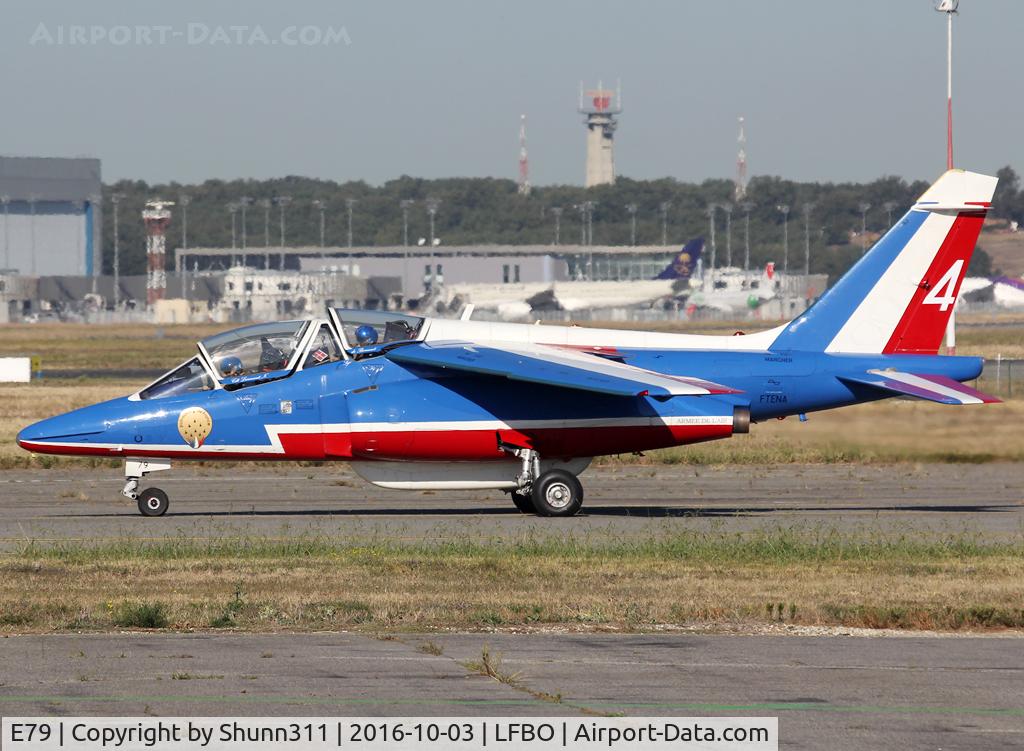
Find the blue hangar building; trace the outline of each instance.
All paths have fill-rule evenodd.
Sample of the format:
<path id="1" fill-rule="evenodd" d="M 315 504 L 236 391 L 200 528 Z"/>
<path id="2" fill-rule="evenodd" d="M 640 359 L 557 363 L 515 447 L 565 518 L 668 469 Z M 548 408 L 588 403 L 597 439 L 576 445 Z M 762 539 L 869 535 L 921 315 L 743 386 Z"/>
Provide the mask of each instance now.
<path id="1" fill-rule="evenodd" d="M 102 272 L 100 204 L 102 192 L 100 160 L 89 158 L 13 157 L 0 155 L 0 271 L 25 276 L 91 276 Z"/>

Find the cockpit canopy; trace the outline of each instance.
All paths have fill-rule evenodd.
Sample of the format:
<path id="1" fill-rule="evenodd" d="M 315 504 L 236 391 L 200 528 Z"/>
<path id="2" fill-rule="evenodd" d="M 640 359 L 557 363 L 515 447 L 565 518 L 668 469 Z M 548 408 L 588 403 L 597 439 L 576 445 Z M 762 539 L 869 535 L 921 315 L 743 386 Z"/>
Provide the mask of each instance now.
<path id="1" fill-rule="evenodd" d="M 348 350 L 376 345 L 380 346 L 397 342 L 413 341 L 418 339 L 424 322 L 424 318 L 387 311 L 354 310 L 335 308 L 330 310 L 341 331 Z"/>
<path id="2" fill-rule="evenodd" d="M 407 342 L 419 340 L 423 334 L 424 318 L 392 312 L 331 308 L 330 320 L 314 319 L 253 324 L 208 337 L 198 342 L 199 355 L 187 361 L 138 393 L 138 399 L 151 399 L 221 388 L 235 389 L 288 377 L 295 372 L 348 359 L 370 357 Z"/>
<path id="3" fill-rule="evenodd" d="M 199 344 L 220 378 L 229 378 L 287 370 L 294 362 L 297 350 L 311 321 L 287 321 L 251 325 L 218 334 L 202 340 Z"/>

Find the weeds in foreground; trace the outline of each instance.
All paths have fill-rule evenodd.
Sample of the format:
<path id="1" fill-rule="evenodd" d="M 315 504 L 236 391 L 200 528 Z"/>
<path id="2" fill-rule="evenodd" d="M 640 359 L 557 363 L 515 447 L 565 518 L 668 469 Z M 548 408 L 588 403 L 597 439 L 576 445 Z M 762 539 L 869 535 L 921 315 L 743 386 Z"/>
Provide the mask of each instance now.
<path id="1" fill-rule="evenodd" d="M 491 653 L 489 646 L 485 644 L 482 649 L 480 659 L 462 662 L 463 667 L 474 673 L 491 678 L 501 683 L 514 687 L 518 687 L 522 677 L 521 673 L 509 673 L 502 670 L 502 659 L 500 653 Z"/>
<path id="2" fill-rule="evenodd" d="M 160 602 L 142 602 L 138 603 L 126 602 L 113 612 L 113 625 L 130 628 L 145 628 L 158 629 L 168 627 L 169 621 L 166 611 L 166 606 Z"/>

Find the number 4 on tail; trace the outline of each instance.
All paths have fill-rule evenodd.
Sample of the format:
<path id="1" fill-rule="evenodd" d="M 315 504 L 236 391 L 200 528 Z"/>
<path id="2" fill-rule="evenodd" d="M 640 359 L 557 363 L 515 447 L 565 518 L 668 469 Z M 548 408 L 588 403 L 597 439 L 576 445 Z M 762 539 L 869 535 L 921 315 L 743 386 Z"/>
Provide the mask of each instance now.
<path id="1" fill-rule="evenodd" d="M 955 303 L 956 299 L 955 291 L 961 270 L 964 264 L 964 260 L 956 260 L 934 287 L 928 293 L 922 302 L 926 304 L 939 305 L 941 311 L 945 312 Z"/>

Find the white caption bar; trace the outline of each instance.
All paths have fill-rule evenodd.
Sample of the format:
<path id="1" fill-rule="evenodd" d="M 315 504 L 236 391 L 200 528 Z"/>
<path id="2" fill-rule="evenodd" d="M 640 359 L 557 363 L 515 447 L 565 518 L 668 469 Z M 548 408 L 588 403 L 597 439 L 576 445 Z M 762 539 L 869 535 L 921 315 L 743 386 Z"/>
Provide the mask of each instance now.
<path id="1" fill-rule="evenodd" d="M 575 717 L 485 718 L 476 717 L 344 718 L 297 718 L 220 717 L 216 718 L 94 717 L 3 717 L 0 745 L 5 751 L 52 751 L 59 748 L 80 751 L 125 751 L 129 749 L 152 749 L 156 751 L 267 751 L 283 749 L 310 750 L 347 748 L 374 751 L 427 748 L 436 751 L 494 748 L 502 751 L 562 749 L 610 749 L 614 751 L 636 751 L 663 748 L 679 751 L 709 750 L 722 751 L 778 751 L 778 719 L 773 717 L 646 717 L 612 718 Z"/>

